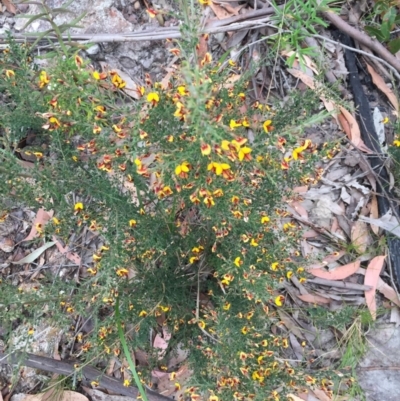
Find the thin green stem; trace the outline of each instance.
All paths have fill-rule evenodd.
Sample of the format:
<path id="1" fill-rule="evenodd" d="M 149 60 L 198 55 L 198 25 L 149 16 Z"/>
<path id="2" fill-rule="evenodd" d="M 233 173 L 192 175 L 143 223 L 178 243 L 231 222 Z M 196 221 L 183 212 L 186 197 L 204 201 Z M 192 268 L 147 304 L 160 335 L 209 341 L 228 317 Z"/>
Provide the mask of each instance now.
<path id="1" fill-rule="evenodd" d="M 136 370 L 135 365 L 131 357 L 129 350 L 122 328 L 120 319 L 119 306 L 119 297 L 117 297 L 115 307 L 115 314 L 119 337 L 121 342 L 124 353 L 127 360 L 135 382 L 137 386 L 143 401 L 148 401 L 148 399 L 144 388 L 141 382 L 138 374 Z"/>

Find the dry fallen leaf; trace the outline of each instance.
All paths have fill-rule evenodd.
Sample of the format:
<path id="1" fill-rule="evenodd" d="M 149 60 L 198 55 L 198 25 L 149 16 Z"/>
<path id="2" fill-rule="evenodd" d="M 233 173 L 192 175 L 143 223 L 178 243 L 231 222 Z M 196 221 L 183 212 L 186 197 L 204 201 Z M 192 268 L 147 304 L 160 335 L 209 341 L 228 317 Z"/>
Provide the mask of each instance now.
<path id="1" fill-rule="evenodd" d="M 234 14 L 229 12 L 224 8 L 219 5 L 216 4 L 212 2 L 210 3 L 210 7 L 215 14 L 216 16 L 219 20 L 227 18 L 233 16 Z"/>
<path id="2" fill-rule="evenodd" d="M 396 236 L 400 238 L 400 223 L 398 222 L 396 217 L 392 215 L 391 211 L 389 211 L 383 216 L 378 219 L 373 219 L 360 215 L 359 219 L 368 223 L 373 224 L 384 229 L 385 230 Z"/>
<path id="3" fill-rule="evenodd" d="M 57 395 L 57 400 L 60 401 L 89 401 L 87 397 L 77 392 L 73 391 L 65 390 L 66 391 L 62 391 L 62 393 Z M 30 395 L 27 394 L 24 398 L 21 399 L 21 401 L 45 401 L 45 398 L 46 394 L 42 394 Z"/>
<path id="4" fill-rule="evenodd" d="M 339 118 L 342 128 L 345 132 L 352 144 L 357 148 L 366 153 L 373 153 L 364 143 L 361 138 L 361 134 L 359 126 L 356 120 L 348 110 L 341 106 L 339 106 L 340 111 L 342 116 L 344 117 L 345 121 L 343 119 Z"/>
<path id="5" fill-rule="evenodd" d="M 351 263 L 338 267 L 331 271 L 327 271 L 322 269 L 311 269 L 307 271 L 316 277 L 331 280 L 342 280 L 350 276 L 356 272 L 360 266 L 360 261 L 356 261 Z"/>
<path id="6" fill-rule="evenodd" d="M 311 269 L 319 269 L 326 266 L 327 265 L 340 259 L 345 253 L 344 251 L 340 251 L 330 254 L 326 255 L 323 259 L 321 263 L 314 264 L 307 267 L 307 270 Z"/>
<path id="7" fill-rule="evenodd" d="M 321 85 L 320 83 L 316 82 L 313 78 L 309 76 L 304 72 L 300 70 L 294 69 L 288 69 L 289 72 L 295 77 L 299 79 L 312 90 L 320 89 Z M 320 95 L 320 98 L 328 112 L 331 112 L 333 116 L 336 120 L 336 107 L 335 103 L 331 101 L 326 99 L 323 95 Z"/>
<path id="8" fill-rule="evenodd" d="M 330 300 L 326 298 L 319 295 L 308 293 L 310 294 L 297 295 L 298 298 L 303 301 L 308 303 L 319 304 L 329 304 L 330 302 Z"/>
<path id="9" fill-rule="evenodd" d="M 360 254 L 365 253 L 368 248 L 372 243 L 373 241 L 368 228 L 367 224 L 362 221 L 358 220 L 353 223 L 351 230 L 351 241 L 356 251 Z"/>
<path id="10" fill-rule="evenodd" d="M 40 224 L 40 226 L 44 227 L 47 222 L 52 218 L 54 212 L 50 211 L 48 212 L 41 208 L 42 209 L 39 209 L 33 222 L 31 230 L 27 237 L 22 241 L 27 241 L 31 240 L 35 238 L 39 235 L 37 228 Z"/>
<path id="11" fill-rule="evenodd" d="M 63 247 L 59 240 L 55 237 L 57 236 L 52 236 L 54 242 L 55 240 L 55 244 L 60 253 L 66 256 L 69 260 L 78 265 L 82 264 L 81 263 L 81 259 L 80 256 L 75 253 L 70 251 L 68 247 L 68 246 Z"/>
<path id="12" fill-rule="evenodd" d="M 163 329 L 163 338 L 159 333 L 154 337 L 153 347 L 158 349 L 158 358 L 161 359 L 164 357 L 166 350 L 168 347 L 168 341 L 170 340 L 171 336 L 167 329 Z"/>
<path id="13" fill-rule="evenodd" d="M 13 1 L 7 0 L 2 0 L 2 2 L 7 10 L 9 12 L 15 15 L 17 11 L 15 5 L 11 2 Z"/>
<path id="14" fill-rule="evenodd" d="M 288 394 L 287 396 L 289 401 L 304 401 L 304 399 L 297 396 L 293 394 Z"/>
<path id="15" fill-rule="evenodd" d="M 388 86 L 380 75 L 374 70 L 372 66 L 367 63 L 366 62 L 368 71 L 372 78 L 373 83 L 377 86 L 380 91 L 384 93 L 390 102 L 393 106 L 394 107 L 396 116 L 398 116 L 399 108 L 399 104 L 396 96 L 394 93 Z"/>
<path id="16" fill-rule="evenodd" d="M 400 307 L 400 300 L 398 296 L 396 291 L 385 282 L 379 277 L 377 288 L 378 291 L 382 294 L 389 300 L 395 304 Z"/>
<path id="17" fill-rule="evenodd" d="M 370 311 L 372 317 L 375 321 L 376 315 L 376 302 L 375 293 L 379 282 L 380 274 L 382 270 L 386 256 L 376 256 L 369 263 L 365 274 L 364 285 L 368 285 L 372 287 L 371 289 L 365 292 L 365 296 L 367 305 Z"/>
<path id="18" fill-rule="evenodd" d="M 378 219 L 379 218 L 378 203 L 377 198 L 375 194 L 373 194 L 371 199 L 370 214 L 370 218 L 374 219 Z M 374 224 L 370 224 L 371 228 L 375 235 L 379 236 L 379 227 Z"/>
<path id="19" fill-rule="evenodd" d="M 318 400 L 323 401 L 331 401 L 332 399 L 331 397 L 327 395 L 324 391 L 316 388 L 315 387 L 312 391 L 317 398 Z"/>

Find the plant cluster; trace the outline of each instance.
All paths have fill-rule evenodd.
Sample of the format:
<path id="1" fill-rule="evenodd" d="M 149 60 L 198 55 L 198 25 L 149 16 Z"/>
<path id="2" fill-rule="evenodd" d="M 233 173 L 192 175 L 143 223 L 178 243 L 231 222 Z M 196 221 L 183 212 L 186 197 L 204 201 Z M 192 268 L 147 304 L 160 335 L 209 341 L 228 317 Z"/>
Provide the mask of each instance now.
<path id="1" fill-rule="evenodd" d="M 166 359 L 149 342 L 149 332 L 169 333 L 169 352 L 180 346 L 188 349 L 192 358 L 193 386 L 187 391 L 191 399 L 279 400 L 285 393 L 315 385 L 331 394 L 333 384 L 329 377 L 315 377 L 279 358 L 289 346 L 287 334 L 279 329 L 279 316 L 275 310 L 284 306 L 285 299 L 276 289 L 295 274 L 301 282 L 306 280 L 301 258 L 295 247 L 301 233 L 282 205 L 282 199 L 294 198 L 291 190 L 296 184 L 316 182 L 322 172 L 310 170 L 308 162 L 318 150 L 314 144 L 295 135 L 293 128 L 304 125 L 320 101 L 310 90 L 285 106 L 263 104 L 249 100 L 244 79 L 235 80 L 239 72 L 234 62 L 222 74 L 208 52 L 196 62 L 184 61 L 168 82 L 155 82 L 146 74 L 144 87 L 136 87 L 135 102 L 124 92 L 126 83 L 116 71 L 97 72 L 76 52 L 58 57 L 41 71 L 32 61 L 28 48 L 11 43 L 9 50 L 3 52 L 0 84 L 4 111 L 0 117 L 1 135 L 1 190 L 27 206 L 55 211 L 48 225 L 37 227 L 37 244 L 55 237 L 68 244 L 72 233 L 90 232 L 101 239 L 98 249 L 92 251 L 91 263 L 73 268 L 68 276 L 42 271 L 34 287 L 23 287 L 23 277 L 19 281 L 3 279 L 0 317 L 10 330 L 17 319 L 31 325 L 30 336 L 34 333 L 35 321 L 45 317 L 61 327 L 68 327 L 80 316 L 93 320 L 94 330 L 77 333 L 75 353 L 88 361 L 109 354 L 120 355 L 122 349 L 115 318 L 121 316 L 121 326 L 130 347 L 143 349 L 149 356 L 149 367 L 139 367 L 142 382 L 148 383 L 152 368 L 166 369 Z M 32 156 L 35 161 L 29 170 L 20 158 L 21 153 Z M 19 268 L 13 266 L 11 273 L 17 273 Z"/>

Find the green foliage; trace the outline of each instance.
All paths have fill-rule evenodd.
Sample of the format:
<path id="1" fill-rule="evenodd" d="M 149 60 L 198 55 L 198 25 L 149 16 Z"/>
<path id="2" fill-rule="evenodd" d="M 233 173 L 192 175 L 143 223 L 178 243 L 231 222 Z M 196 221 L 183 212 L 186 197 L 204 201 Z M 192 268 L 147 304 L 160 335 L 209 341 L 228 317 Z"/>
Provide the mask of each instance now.
<path id="1" fill-rule="evenodd" d="M 290 0 L 279 6 L 275 1 L 272 2 L 275 12 L 272 20 L 276 22 L 277 26 L 282 31 L 282 37 L 275 43 L 282 49 L 294 51 L 294 54 L 288 58 L 287 63 L 291 67 L 297 57 L 301 65 L 305 65 L 304 56 L 311 56 L 315 54 L 315 49 L 308 47 L 304 47 L 304 40 L 311 34 L 318 34 L 317 29 L 319 26 L 324 27 L 328 26 L 325 20 L 320 17 L 320 12 L 328 10 L 332 12 L 337 10 L 328 7 L 334 0 L 326 0 L 320 1 L 314 0 L 310 1 Z"/>
<path id="2" fill-rule="evenodd" d="M 278 318 L 275 309 L 283 306 L 284 298 L 276 291 L 293 273 L 301 280 L 306 279 L 296 247 L 301 234 L 282 206 L 282 199 L 292 197 L 291 189 L 299 182 L 317 182 L 319 175 L 312 172 L 307 162 L 318 152 L 316 146 L 298 136 L 298 126 L 309 123 L 319 104 L 318 96 L 310 91 L 283 106 L 269 106 L 251 102 L 245 93 L 246 81 L 230 83 L 228 79 L 239 74 L 233 66 L 229 72 L 218 73 L 208 54 L 196 63 L 187 58 L 165 87 L 146 76 L 146 86 L 137 88 L 134 101 L 124 93 L 125 83 L 115 71 L 102 74 L 87 67 L 78 54 L 60 55 L 46 70 L 38 71 L 29 57 L 29 49 L 11 44 L 10 51 L 3 54 L 1 84 L 5 98 L 0 122 L 2 131 L 0 190 L 28 206 L 55 211 L 54 218 L 44 227 L 38 227 L 37 245 L 56 236 L 66 245 L 72 236 L 98 235 L 100 241 L 96 250 L 72 249 L 82 256 L 90 254 L 90 262 L 61 275 L 58 270 L 43 272 L 34 288 L 24 286 L 24 282 L 6 279 L 2 283 L 2 305 L 0 317 L 10 330 L 17 319 L 34 327 L 37 320 L 44 317 L 67 329 L 78 316 L 91 319 L 94 329 L 77 335 L 78 352 L 86 361 L 110 353 L 121 354 L 115 311 L 117 304 L 128 346 L 149 353 L 150 366 L 141 368 L 142 382 L 148 382 L 151 369 L 162 367 L 166 362 L 149 343 L 149 332 L 170 333 L 169 351 L 181 346 L 189 350 L 194 372 L 192 398 L 197 394 L 214 394 L 224 399 L 245 399 L 264 400 L 267 395 L 275 398 L 295 387 L 303 388 L 310 384 L 324 386 L 325 381 L 305 376 L 303 371 L 275 358 L 289 346 L 284 333 L 271 334 L 270 327 Z M 28 171 L 18 158 L 29 132 L 35 139 L 37 147 L 29 153 L 37 159 Z M 181 50 L 190 52 L 191 41 Z"/>
<path id="3" fill-rule="evenodd" d="M 386 0 L 377 0 L 373 8 L 372 15 L 368 17 L 371 21 L 371 23 L 365 26 L 365 30 L 372 36 L 377 38 L 380 41 L 386 43 L 390 51 L 394 54 L 400 50 L 400 39 L 396 38 L 392 39 L 391 31 L 393 31 L 396 26 L 400 24 L 400 16 L 398 13 L 397 6 L 394 1 Z"/>

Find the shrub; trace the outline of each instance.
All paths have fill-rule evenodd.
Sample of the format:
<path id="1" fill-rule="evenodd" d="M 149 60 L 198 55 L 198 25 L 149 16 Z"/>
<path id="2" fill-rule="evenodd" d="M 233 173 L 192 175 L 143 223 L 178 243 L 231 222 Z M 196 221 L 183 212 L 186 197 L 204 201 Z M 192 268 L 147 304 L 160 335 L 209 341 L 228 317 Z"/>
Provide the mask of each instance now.
<path id="1" fill-rule="evenodd" d="M 279 395 L 310 384 L 329 388 L 327 378 L 318 381 L 278 357 L 288 346 L 288 338 L 278 330 L 271 334 L 271 325 L 280 322 L 276 309 L 284 305 L 285 299 L 277 290 L 292 274 L 306 280 L 296 246 L 300 234 L 297 226 L 282 206 L 282 201 L 293 196 L 291 189 L 299 182 L 312 182 L 318 179 L 318 171 L 313 174 L 305 161 L 318 151 L 311 142 L 296 136 L 296 128 L 305 124 L 319 101 L 313 92 L 295 96 L 283 106 L 251 102 L 246 92 L 246 79 L 238 78 L 238 69 L 232 61 L 229 69 L 221 72 L 208 53 L 198 63 L 185 61 L 167 83 L 152 82 L 146 75 L 145 86 L 137 88 L 134 102 L 124 91 L 125 82 L 116 71 L 102 73 L 95 71 L 76 53 L 59 56 L 42 71 L 33 63 L 28 48 L 11 43 L 10 50 L 3 54 L 1 88 L 3 94 L 1 172 L 0 190 L 29 207 L 55 211 L 53 219 L 44 227 L 38 227 L 37 245 L 56 237 L 66 244 L 70 243 L 71 233 L 82 240 L 71 250 L 81 255 L 84 264 L 70 267 L 63 276 L 58 269 L 42 271 L 35 287 L 29 290 L 14 281 L 4 279 L 2 283 L 3 305 L 0 316 L 10 331 L 16 319 L 34 327 L 34 321 L 45 318 L 66 329 L 80 316 L 93 322 L 94 330 L 78 333 L 75 353 L 87 360 L 111 353 L 119 356 L 121 349 L 115 318 L 117 299 L 125 335 L 130 347 L 147 351 L 150 363 L 148 367 L 139 367 L 143 382 L 148 382 L 152 368 L 164 368 L 166 361 L 149 342 L 149 332 L 169 334 L 168 350 L 172 352 L 179 346 L 189 350 L 194 372 L 190 395 L 194 400 L 200 393 L 212 399 L 279 399 Z M 27 169 L 18 158 L 21 151 L 36 158 L 33 168 Z M 97 236 L 97 249 L 85 249 L 87 235 Z M 22 147 L 28 135 L 35 146 Z"/>

